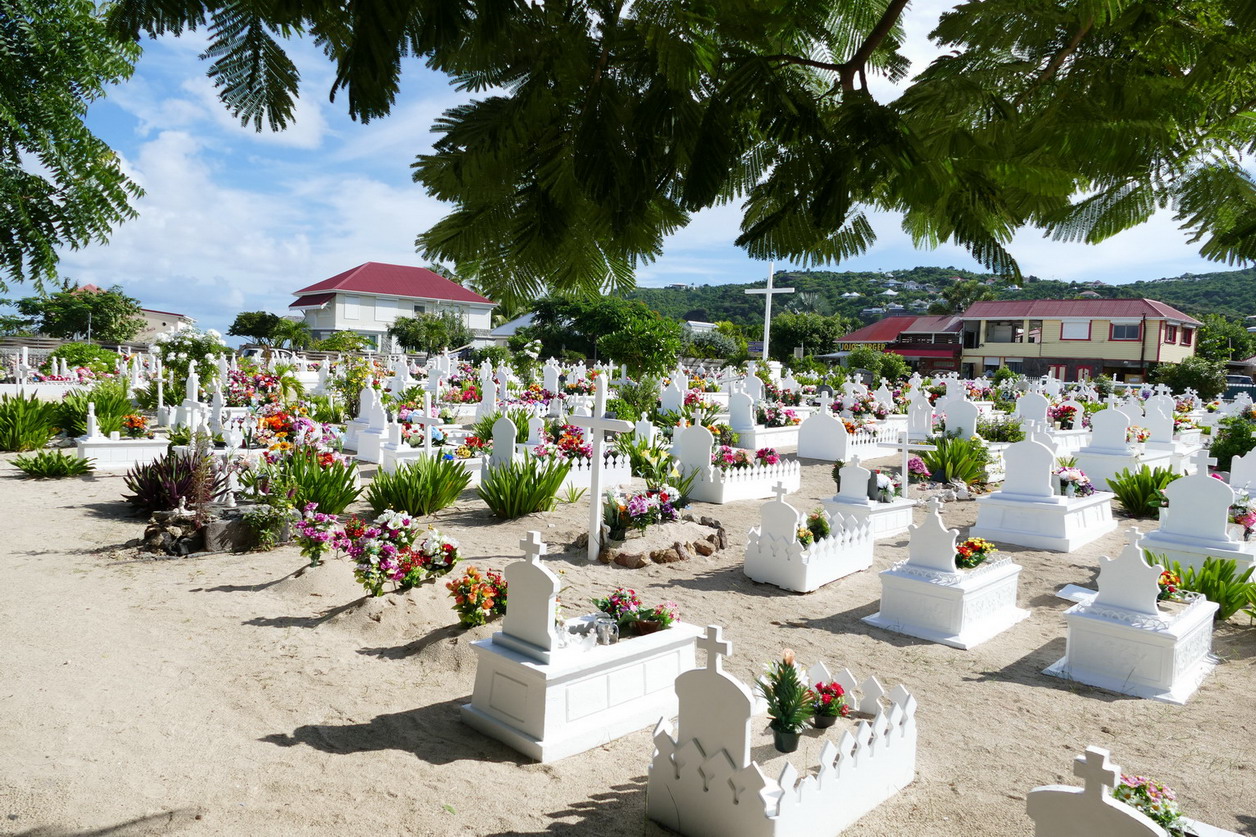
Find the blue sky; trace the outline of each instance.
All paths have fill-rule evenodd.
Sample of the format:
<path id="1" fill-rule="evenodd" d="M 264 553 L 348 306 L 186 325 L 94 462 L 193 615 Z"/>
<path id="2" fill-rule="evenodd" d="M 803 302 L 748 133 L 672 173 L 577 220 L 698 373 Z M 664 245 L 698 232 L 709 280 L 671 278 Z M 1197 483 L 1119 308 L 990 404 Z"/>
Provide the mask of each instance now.
<path id="1" fill-rule="evenodd" d="M 119 284 L 146 307 L 189 314 L 203 326 L 225 330 L 239 310 L 269 310 L 285 314 L 293 291 L 366 261 L 424 264 L 412 246 L 416 235 L 444 214 L 447 208 L 427 196 L 410 178 L 410 163 L 432 145 L 431 125 L 442 111 L 464 100 L 441 76 L 412 61 L 404 71 L 402 93 L 392 116 L 363 126 L 347 118 L 343 101 L 329 102 L 331 66 L 310 44 L 294 45 L 303 91 L 294 126 L 279 134 L 242 128 L 218 102 L 199 57 L 204 39 L 195 33 L 180 39 L 147 40 L 134 77 L 92 108 L 88 124 L 123 157 L 126 169 L 148 194 L 135 204 L 140 217 L 117 228 L 110 243 L 64 254 L 62 275 L 103 286 Z M 1122 282 L 1224 268 L 1200 259 L 1167 215 L 1095 247 L 1054 243 L 1031 231 L 1018 234 L 1011 248 L 1025 272 L 1049 278 Z M 638 284 L 750 282 L 766 277 L 767 264 L 750 260 L 732 244 L 741 217 L 737 205 L 705 211 L 667 242 L 663 258 L 639 271 Z M 959 247 L 916 250 L 891 215 L 873 218 L 880 241 L 867 253 L 831 269 L 890 270 L 923 264 L 979 268 Z M 909 56 L 919 69 L 936 53 L 925 37 L 947 0 L 917 0 L 907 21 Z M 894 96 L 888 84 L 876 90 L 880 97 Z"/>

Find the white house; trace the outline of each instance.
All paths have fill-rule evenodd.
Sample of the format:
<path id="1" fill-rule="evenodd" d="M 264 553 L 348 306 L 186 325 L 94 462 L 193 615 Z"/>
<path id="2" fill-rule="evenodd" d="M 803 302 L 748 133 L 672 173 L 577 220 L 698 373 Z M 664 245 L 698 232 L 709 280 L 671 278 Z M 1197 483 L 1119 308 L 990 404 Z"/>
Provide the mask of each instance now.
<path id="1" fill-rule="evenodd" d="M 296 291 L 297 298 L 289 308 L 302 313 L 316 339 L 322 339 L 337 331 L 351 331 L 373 339 L 379 350 L 389 349 L 386 332 L 398 317 L 451 312 L 459 315 L 472 331 L 477 345 L 488 344 L 495 303 L 425 268 L 368 262 L 330 278 Z"/>

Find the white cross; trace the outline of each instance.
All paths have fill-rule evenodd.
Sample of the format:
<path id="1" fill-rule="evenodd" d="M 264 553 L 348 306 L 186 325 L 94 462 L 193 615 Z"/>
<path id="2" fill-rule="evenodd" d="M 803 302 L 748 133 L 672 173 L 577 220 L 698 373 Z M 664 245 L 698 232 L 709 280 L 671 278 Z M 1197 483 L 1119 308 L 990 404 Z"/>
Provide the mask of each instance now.
<path id="1" fill-rule="evenodd" d="M 529 531 L 521 541 L 519 545 L 530 563 L 539 564 L 541 556 L 547 553 L 547 545 L 541 538 L 540 531 Z"/>
<path id="2" fill-rule="evenodd" d="M 426 455 L 431 455 L 432 451 L 431 438 L 431 427 L 442 423 L 440 418 L 431 416 L 431 395 L 428 391 L 423 393 L 422 415 L 418 418 L 414 417 L 416 411 L 412 411 L 409 419 L 409 423 L 420 425 L 423 436 L 423 450 Z"/>
<path id="3" fill-rule="evenodd" d="M 1209 450 L 1206 448 L 1202 448 L 1193 456 L 1199 474 L 1206 476 L 1208 475 L 1208 466 L 1217 464 L 1218 460 L 1209 456 Z"/>
<path id="4" fill-rule="evenodd" d="M 819 403 L 823 414 L 827 415 L 830 411 L 834 400 L 831 393 L 826 390 L 820 394 Z"/>
<path id="5" fill-rule="evenodd" d="M 761 294 L 765 296 L 762 360 L 767 362 L 769 344 L 772 298 L 775 294 L 791 293 L 795 292 L 795 288 L 774 288 L 773 284 L 774 272 L 774 263 L 770 263 L 766 289 L 754 289 L 744 290 L 745 294 L 752 295 Z"/>
<path id="6" fill-rule="evenodd" d="M 783 482 L 778 481 L 774 486 L 772 490 L 778 502 L 784 502 L 784 498 L 788 492 L 788 491 Z"/>
<path id="7" fill-rule="evenodd" d="M 1127 542 L 1131 545 L 1137 545 L 1143 536 L 1137 528 L 1130 528 L 1126 533 Z"/>
<path id="8" fill-rule="evenodd" d="M 594 404 L 590 416 L 576 416 L 569 419 L 569 423 L 586 431 L 586 438 L 591 447 L 592 465 L 589 493 L 590 497 L 588 552 L 588 561 L 596 561 L 600 555 L 602 521 L 604 432 L 609 431 L 627 432 L 633 429 L 632 424 L 623 420 L 605 418 L 607 394 L 606 375 L 600 375 L 595 378 Z"/>
<path id="9" fill-rule="evenodd" d="M 904 499 L 908 498 L 910 482 L 908 470 L 910 451 L 917 450 L 933 451 L 937 449 L 935 445 L 923 444 L 910 444 L 907 432 L 900 432 L 898 444 L 888 446 L 902 451 L 902 468 L 901 472 L 902 486 L 902 495 Z"/>
<path id="10" fill-rule="evenodd" d="M 732 653 L 732 642 L 722 639 L 722 627 L 714 625 L 709 625 L 704 636 L 695 642 L 696 646 L 707 653 L 707 670 L 722 671 L 722 658 Z"/>
<path id="11" fill-rule="evenodd" d="M 1106 795 L 1107 790 L 1115 786 L 1120 774 L 1118 766 L 1110 763 L 1108 751 L 1095 747 L 1088 747 L 1084 756 L 1076 757 L 1074 763 L 1074 774 L 1083 779 L 1085 784 L 1083 793 L 1088 796 L 1095 797 Z"/>

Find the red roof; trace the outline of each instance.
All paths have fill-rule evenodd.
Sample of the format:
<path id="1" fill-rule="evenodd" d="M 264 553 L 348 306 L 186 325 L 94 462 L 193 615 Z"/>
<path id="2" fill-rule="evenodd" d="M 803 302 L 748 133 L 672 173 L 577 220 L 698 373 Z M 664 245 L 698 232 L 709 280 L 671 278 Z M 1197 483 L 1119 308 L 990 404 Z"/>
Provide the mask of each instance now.
<path id="1" fill-rule="evenodd" d="M 290 304 L 290 308 L 309 308 L 320 307 L 334 299 L 335 293 L 319 293 L 302 296 Z"/>
<path id="2" fill-rule="evenodd" d="M 492 301 L 461 286 L 425 268 L 368 262 L 330 278 L 296 291 L 295 295 L 300 296 L 322 291 L 371 293 L 403 297 L 478 303 L 493 305 Z"/>
<path id="3" fill-rule="evenodd" d="M 960 322 L 959 318 L 950 315 L 940 316 L 915 316 L 908 315 L 888 317 L 852 332 L 838 339 L 842 343 L 885 343 L 894 342 L 902 333 L 951 333 L 959 330 Z"/>
<path id="4" fill-rule="evenodd" d="M 1063 300 L 982 301 L 973 303 L 961 317 L 966 320 L 979 319 L 1078 317 L 1103 318 L 1127 318 L 1144 317 L 1170 319 L 1192 324 L 1201 324 L 1197 320 L 1164 303 L 1147 299 L 1073 299 Z"/>

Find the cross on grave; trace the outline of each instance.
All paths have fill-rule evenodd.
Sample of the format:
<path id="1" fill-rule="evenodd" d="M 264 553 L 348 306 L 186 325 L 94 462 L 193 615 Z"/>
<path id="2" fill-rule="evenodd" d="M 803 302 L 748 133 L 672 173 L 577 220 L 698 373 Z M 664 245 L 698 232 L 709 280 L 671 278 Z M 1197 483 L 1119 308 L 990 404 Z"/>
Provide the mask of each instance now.
<path id="1" fill-rule="evenodd" d="M 826 390 L 821 392 L 818 400 L 821 410 L 821 415 L 829 415 L 834 400 L 831 391 Z"/>
<path id="2" fill-rule="evenodd" d="M 722 658 L 732 654 L 732 642 L 722 638 L 722 626 L 709 625 L 704 636 L 695 641 L 695 647 L 706 652 L 706 669 L 718 672 L 722 671 Z"/>
<path id="3" fill-rule="evenodd" d="M 1209 466 L 1218 464 L 1218 459 L 1209 456 L 1209 449 L 1202 448 L 1194 454 L 1193 458 L 1197 469 L 1197 473 L 1204 476 L 1208 476 Z"/>
<path id="4" fill-rule="evenodd" d="M 774 262 L 769 265 L 769 274 L 766 289 L 748 289 L 743 292 L 748 295 L 755 295 L 760 294 L 765 296 L 762 360 L 766 362 L 768 358 L 768 351 L 772 302 L 773 295 L 796 292 L 794 288 L 777 288 L 773 287 L 774 271 Z"/>
<path id="5" fill-rule="evenodd" d="M 521 540 L 519 544 L 520 548 L 530 563 L 539 563 L 540 557 L 547 554 L 547 545 L 542 539 L 539 531 L 529 531 Z"/>
<path id="6" fill-rule="evenodd" d="M 592 454 L 589 495 L 590 501 L 587 556 L 589 561 L 595 561 L 599 557 L 601 542 L 603 478 L 604 433 L 608 431 L 627 432 L 633 430 L 633 425 L 625 420 L 605 418 L 607 385 L 605 374 L 595 377 L 594 387 L 595 391 L 593 407 L 590 416 L 574 416 L 568 419 L 569 423 L 585 430 Z"/>
<path id="7" fill-rule="evenodd" d="M 910 482 L 908 471 L 908 465 L 911 451 L 916 450 L 933 451 L 937 449 L 935 445 L 925 444 L 913 444 L 909 442 L 908 433 L 904 431 L 899 434 L 899 440 L 898 444 L 887 446 L 902 451 L 902 468 L 900 476 L 902 481 L 902 497 L 905 499 L 909 498 Z"/>
<path id="8" fill-rule="evenodd" d="M 426 456 L 432 454 L 431 437 L 431 427 L 442 423 L 439 417 L 430 416 L 431 408 L 431 393 L 423 392 L 422 418 L 414 418 L 414 411 L 411 412 L 409 420 L 411 424 L 421 425 L 423 437 L 423 450 Z"/>
<path id="9" fill-rule="evenodd" d="M 784 499 L 788 492 L 783 482 L 778 481 L 773 487 L 772 490 L 775 496 L 776 502 L 784 502 Z"/>
<path id="10" fill-rule="evenodd" d="M 1108 751 L 1098 748 L 1088 748 L 1084 756 L 1076 756 L 1074 763 L 1074 774 L 1083 780 L 1084 784 L 1083 794 L 1092 797 L 1101 797 L 1106 795 L 1111 788 L 1115 787 L 1119 776 L 1119 769 L 1110 763 Z"/>

